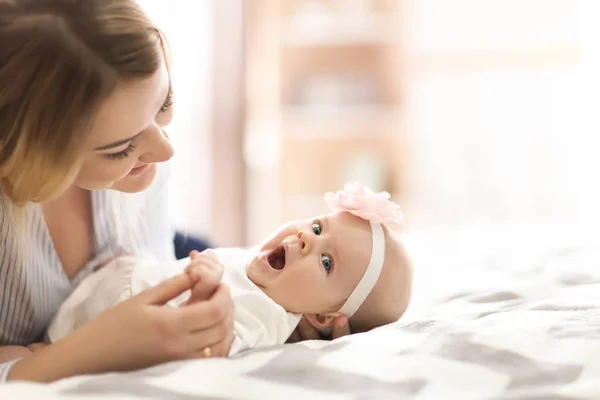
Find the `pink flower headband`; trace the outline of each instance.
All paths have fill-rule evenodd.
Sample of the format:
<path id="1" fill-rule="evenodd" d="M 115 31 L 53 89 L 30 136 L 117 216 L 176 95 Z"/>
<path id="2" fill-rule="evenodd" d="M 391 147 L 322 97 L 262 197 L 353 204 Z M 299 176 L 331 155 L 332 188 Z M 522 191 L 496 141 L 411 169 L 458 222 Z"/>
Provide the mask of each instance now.
<path id="1" fill-rule="evenodd" d="M 377 282 L 383 266 L 385 251 L 385 237 L 381 224 L 388 223 L 399 224 L 403 222 L 403 216 L 399 206 L 389 200 L 390 194 L 386 192 L 375 193 L 368 188 L 358 183 L 346 184 L 344 190 L 325 194 L 325 200 L 334 211 L 345 211 L 370 222 L 372 236 L 372 251 L 369 263 L 363 276 L 339 312 L 349 318 L 357 311 L 368 296 Z"/>
<path id="2" fill-rule="evenodd" d="M 325 200 L 334 211 L 346 211 L 351 213 L 360 218 L 376 223 L 382 223 L 389 222 L 399 224 L 403 222 L 403 216 L 399 206 L 389 200 L 390 196 L 389 192 L 382 192 L 376 193 L 359 183 L 347 183 L 343 191 L 331 192 L 325 194 Z"/>

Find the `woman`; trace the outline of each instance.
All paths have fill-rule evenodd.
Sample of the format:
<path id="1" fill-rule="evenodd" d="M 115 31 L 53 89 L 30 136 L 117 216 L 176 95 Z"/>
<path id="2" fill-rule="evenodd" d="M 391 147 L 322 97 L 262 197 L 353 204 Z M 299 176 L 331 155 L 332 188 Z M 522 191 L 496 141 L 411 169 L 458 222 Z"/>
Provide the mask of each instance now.
<path id="1" fill-rule="evenodd" d="M 227 355 L 233 338 L 232 327 L 233 306 L 226 286 L 215 287 L 211 298 L 175 310 L 160 306 L 192 286 L 187 276 L 177 276 L 120 304 L 63 340 L 51 346 L 39 345 L 45 329 L 62 302 L 84 276 L 120 251 L 151 251 L 161 261 L 173 257 L 173 232 L 165 220 L 164 177 L 157 165 L 171 158 L 173 152 L 164 128 L 172 120 L 172 95 L 164 38 L 133 0 L 0 0 L 0 380 L 25 380 L 47 382 L 73 375 L 137 369 L 176 359 Z M 318 337 L 303 323 L 294 339 Z M 335 338 L 348 332 L 347 325 L 334 333 Z"/>

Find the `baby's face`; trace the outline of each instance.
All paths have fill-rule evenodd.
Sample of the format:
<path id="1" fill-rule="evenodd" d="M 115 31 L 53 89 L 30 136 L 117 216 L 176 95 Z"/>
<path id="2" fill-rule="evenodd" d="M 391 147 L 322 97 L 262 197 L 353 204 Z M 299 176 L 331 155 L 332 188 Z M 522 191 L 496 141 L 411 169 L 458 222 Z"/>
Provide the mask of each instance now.
<path id="1" fill-rule="evenodd" d="M 247 266 L 248 277 L 268 295 L 289 312 L 308 314 L 320 314 L 337 311 L 349 296 L 364 273 L 370 258 L 371 250 L 371 232 L 369 223 L 348 213 L 333 213 L 310 220 L 296 221 L 282 227 Z"/>

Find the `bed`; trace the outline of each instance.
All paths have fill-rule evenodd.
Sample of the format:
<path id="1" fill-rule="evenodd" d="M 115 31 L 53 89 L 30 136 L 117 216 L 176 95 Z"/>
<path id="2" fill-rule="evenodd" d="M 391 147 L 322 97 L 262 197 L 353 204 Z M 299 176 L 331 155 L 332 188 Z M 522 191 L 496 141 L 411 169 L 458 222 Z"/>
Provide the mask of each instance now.
<path id="1" fill-rule="evenodd" d="M 402 321 L 364 334 L 355 335 L 331 342 L 316 341 L 258 350 L 230 359 L 176 362 L 133 373 L 72 378 L 49 385 L 11 384 L 0 387 L 0 399 L 36 398 L 53 399 L 270 399 L 294 398 L 332 399 L 600 399 L 600 245 L 574 229 L 560 225 L 479 225 L 414 232 L 405 238 L 417 266 L 413 304 Z"/>

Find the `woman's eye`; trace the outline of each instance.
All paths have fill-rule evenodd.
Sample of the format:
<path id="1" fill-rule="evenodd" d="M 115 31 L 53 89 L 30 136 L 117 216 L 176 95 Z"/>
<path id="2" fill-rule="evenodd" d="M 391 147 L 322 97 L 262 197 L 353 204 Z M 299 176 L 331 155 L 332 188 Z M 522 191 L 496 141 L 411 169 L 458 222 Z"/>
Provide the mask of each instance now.
<path id="1" fill-rule="evenodd" d="M 172 90 L 171 90 L 165 102 L 161 108 L 160 111 L 161 113 L 165 113 L 166 112 L 172 107 L 173 103 L 173 94 Z"/>
<path id="2" fill-rule="evenodd" d="M 322 233 L 322 227 L 320 222 L 317 221 L 313 223 L 312 226 L 313 233 L 318 236 L 319 235 Z"/>
<path id="3" fill-rule="evenodd" d="M 326 255 L 322 255 L 321 257 L 321 261 L 322 265 L 328 274 L 331 270 L 333 266 L 333 261 L 330 256 Z"/>
<path id="4" fill-rule="evenodd" d="M 136 146 L 132 144 L 128 144 L 130 145 L 125 149 L 119 152 L 115 153 L 105 154 L 104 156 L 112 160 L 124 159 L 124 158 L 128 157 L 135 147 Z"/>

